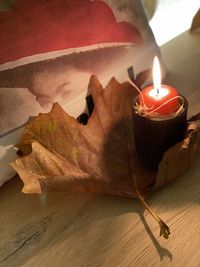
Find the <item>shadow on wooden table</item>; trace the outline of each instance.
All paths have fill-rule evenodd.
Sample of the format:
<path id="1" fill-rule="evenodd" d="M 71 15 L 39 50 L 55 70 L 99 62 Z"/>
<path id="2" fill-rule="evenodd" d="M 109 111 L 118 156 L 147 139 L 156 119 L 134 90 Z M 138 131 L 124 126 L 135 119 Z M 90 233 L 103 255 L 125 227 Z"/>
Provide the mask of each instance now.
<path id="1" fill-rule="evenodd" d="M 37 267 L 37 260 L 42 263 L 47 256 L 54 254 L 55 265 L 60 260 L 58 252 L 72 264 L 71 266 L 80 266 L 76 262 L 76 253 L 84 254 L 89 261 L 98 250 L 100 253 L 107 243 L 112 246 L 113 235 L 117 234 L 116 236 L 123 239 L 123 234 L 122 227 L 126 228 L 127 221 L 122 218 L 128 214 L 141 214 L 143 209 L 137 201 L 123 198 L 111 197 L 103 195 L 98 196 L 87 194 L 75 194 L 53 193 L 49 195 L 25 195 L 20 192 L 22 185 L 17 176 L 0 189 L 0 229 L 1 233 L 0 246 L 0 266 L 22 266 L 32 260 Z M 158 243 L 154 243 L 158 249 L 159 254 L 162 249 L 158 248 Z M 138 216 L 136 216 L 136 220 L 133 225 L 138 224 Z M 150 233 L 147 227 L 147 233 Z"/>
<path id="2" fill-rule="evenodd" d="M 84 258 L 86 262 L 92 264 L 96 261 L 101 262 L 101 257 L 108 259 L 120 249 L 115 247 L 117 246 L 126 251 L 134 251 L 140 242 L 144 242 L 143 239 L 147 241 L 144 247 L 149 243 L 146 233 L 148 234 L 157 251 L 161 261 L 165 256 L 172 260 L 172 253 L 166 248 L 162 247 L 154 235 L 154 228 L 151 231 L 152 226 L 148 226 L 143 214 L 143 208 L 137 200 L 118 197 L 112 197 L 104 195 L 76 194 L 53 193 L 49 195 L 25 195 L 20 192 L 22 184 L 17 177 L 16 177 L 0 189 L 0 229 L 1 233 L 0 246 L 0 266 L 21 266 L 30 262 L 38 266 L 44 263 L 48 264 L 52 262 L 52 266 L 64 266 L 59 264 L 60 260 L 72 263 L 68 266 L 83 266 L 80 259 Z M 193 166 L 194 176 L 190 176 L 190 171 L 175 182 L 160 190 L 151 195 L 148 199 L 149 203 L 157 209 L 164 210 L 182 209 L 193 201 L 199 202 L 199 180 L 196 169 L 199 165 L 199 160 Z M 168 213 L 169 219 L 165 214 L 165 218 L 169 222 L 172 218 L 172 214 Z M 125 256 L 118 256 L 119 261 L 123 261 Z M 141 220 L 145 227 L 142 228 Z M 158 226 L 155 231 L 158 232 Z"/>
<path id="3" fill-rule="evenodd" d="M 183 221 L 184 216 L 187 217 L 184 213 L 192 208 L 194 212 L 194 223 L 195 227 L 194 232 L 198 230 L 198 225 L 195 221 L 197 216 L 197 213 L 195 217 L 195 210 L 200 203 L 200 183 L 199 174 L 200 158 L 199 156 L 190 167 L 182 176 L 177 178 L 169 184 L 153 193 L 147 198 L 147 202 L 153 202 L 152 206 L 159 214 L 163 211 L 168 214 L 162 219 L 166 219 L 169 226 L 172 224 L 172 232 L 176 230 L 173 229 L 174 220 L 179 222 L 179 228 L 182 228 L 183 234 L 190 225 Z M 120 163 L 123 163 L 121 167 L 125 166 L 125 169 L 130 171 L 129 161 L 130 153 L 127 152 L 127 136 L 131 137 L 128 132 L 128 127 L 126 127 L 126 123 L 124 119 L 123 122 L 113 127 L 107 136 L 104 149 L 103 158 L 104 172 L 109 177 L 114 177 L 116 183 L 122 190 L 126 190 L 126 181 L 130 183 L 129 186 L 134 192 L 134 184 L 130 182 L 127 178 L 129 174 L 120 167 Z M 160 244 L 155 237 L 153 232 L 146 221 L 143 213 L 144 211 L 141 205 L 137 210 L 133 210 L 138 213 L 144 227 L 156 249 L 161 261 L 166 257 L 172 261 L 172 252 Z M 156 174 L 144 169 L 139 166 L 139 168 L 134 170 L 134 174 L 137 178 L 137 182 L 140 189 L 141 194 L 152 188 L 153 180 L 156 176 Z M 183 214 L 181 219 L 177 219 L 178 215 L 181 211 Z M 138 168 L 138 164 L 134 164 L 134 167 Z M 161 212 L 156 210 L 159 208 Z M 133 157 L 135 156 L 133 150 Z"/>
<path id="4" fill-rule="evenodd" d="M 140 214 L 140 218 L 142 222 L 143 223 L 146 230 L 146 231 L 151 239 L 160 257 L 161 262 L 162 261 L 164 257 L 168 257 L 170 260 L 171 262 L 173 257 L 173 256 L 171 252 L 166 248 L 161 246 L 157 239 L 155 237 L 148 224 L 147 223 L 143 214 Z"/>

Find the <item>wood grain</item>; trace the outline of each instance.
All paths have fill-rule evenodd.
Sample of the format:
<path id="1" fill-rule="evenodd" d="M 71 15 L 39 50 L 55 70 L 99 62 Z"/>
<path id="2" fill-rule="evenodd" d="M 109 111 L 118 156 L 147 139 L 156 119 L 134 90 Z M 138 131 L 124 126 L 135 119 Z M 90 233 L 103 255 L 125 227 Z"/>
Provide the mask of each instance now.
<path id="1" fill-rule="evenodd" d="M 172 233 L 169 240 L 165 240 L 159 237 L 159 228 L 157 224 L 136 200 L 100 195 L 53 193 L 48 195 L 25 195 L 21 193 L 22 184 L 17 176 L 0 189 L 0 266 L 44 266 L 97 267 L 101 266 L 106 267 L 118 266 L 122 267 L 135 266 L 140 267 L 147 266 L 200 267 L 200 261 L 200 158 L 199 156 L 188 172 L 174 182 L 150 195 L 147 200 L 151 205 L 169 225 Z M 166 81 L 176 87 L 188 98 L 190 107 L 189 114 L 200 112 L 200 77 L 199 73 L 200 63 L 200 35 L 193 35 L 186 32 L 162 48 L 163 58 L 170 71 Z"/>

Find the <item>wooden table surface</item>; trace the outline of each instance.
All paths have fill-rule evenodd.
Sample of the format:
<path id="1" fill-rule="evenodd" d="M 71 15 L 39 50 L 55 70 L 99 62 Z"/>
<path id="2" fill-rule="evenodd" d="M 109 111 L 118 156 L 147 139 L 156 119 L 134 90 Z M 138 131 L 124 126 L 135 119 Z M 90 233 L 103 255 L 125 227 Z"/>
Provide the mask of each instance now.
<path id="1" fill-rule="evenodd" d="M 151 266 L 200 267 L 200 157 L 198 157 L 188 172 L 169 185 L 151 194 L 147 200 L 151 205 L 161 216 L 171 228 L 171 235 L 168 241 L 159 237 L 159 228 L 157 224 L 136 200 L 100 195 L 54 193 L 47 195 L 26 195 L 21 193 L 22 183 L 17 176 L 0 189 L 0 266 L 45 266 L 94 267 L 101 266 L 106 267 L 121 266 L 125 267 L 129 266 L 146 267 Z M 186 32 L 162 47 L 163 58 L 171 73 L 167 78 L 168 82 L 176 87 L 180 92 L 186 96 L 189 102 L 189 114 L 197 113 L 200 109 L 200 34 L 190 34 Z"/>

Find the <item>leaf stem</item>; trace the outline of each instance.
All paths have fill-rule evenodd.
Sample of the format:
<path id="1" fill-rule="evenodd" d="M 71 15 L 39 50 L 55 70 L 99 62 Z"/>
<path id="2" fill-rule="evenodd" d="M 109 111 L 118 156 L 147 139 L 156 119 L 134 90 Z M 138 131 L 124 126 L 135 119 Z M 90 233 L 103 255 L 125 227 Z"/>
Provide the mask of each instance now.
<path id="1" fill-rule="evenodd" d="M 139 191 L 137 185 L 136 187 L 136 191 L 138 199 L 149 212 L 152 216 L 158 223 L 160 227 L 160 236 L 162 236 L 166 239 L 168 239 L 170 234 L 170 230 L 169 228 L 163 220 L 154 212 L 144 199 L 141 195 Z"/>
<path id="2" fill-rule="evenodd" d="M 131 167 L 132 175 L 136 192 L 137 196 L 137 197 L 140 202 L 149 212 L 152 216 L 158 223 L 160 227 L 160 236 L 162 236 L 166 239 L 168 239 L 170 234 L 170 230 L 166 223 L 157 215 L 147 203 L 143 197 L 140 193 L 135 176 L 133 173 L 132 163 L 131 162 Z"/>

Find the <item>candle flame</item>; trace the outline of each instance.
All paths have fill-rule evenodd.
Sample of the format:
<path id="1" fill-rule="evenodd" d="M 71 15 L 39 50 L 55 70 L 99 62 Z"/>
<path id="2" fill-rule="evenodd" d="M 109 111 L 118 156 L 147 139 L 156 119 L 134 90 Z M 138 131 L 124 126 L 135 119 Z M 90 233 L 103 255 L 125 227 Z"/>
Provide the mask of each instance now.
<path id="1" fill-rule="evenodd" d="M 161 87 L 161 71 L 159 61 L 157 56 L 155 56 L 153 64 L 153 79 L 154 89 L 158 90 L 157 91 L 157 94 L 159 94 L 159 90 Z"/>

